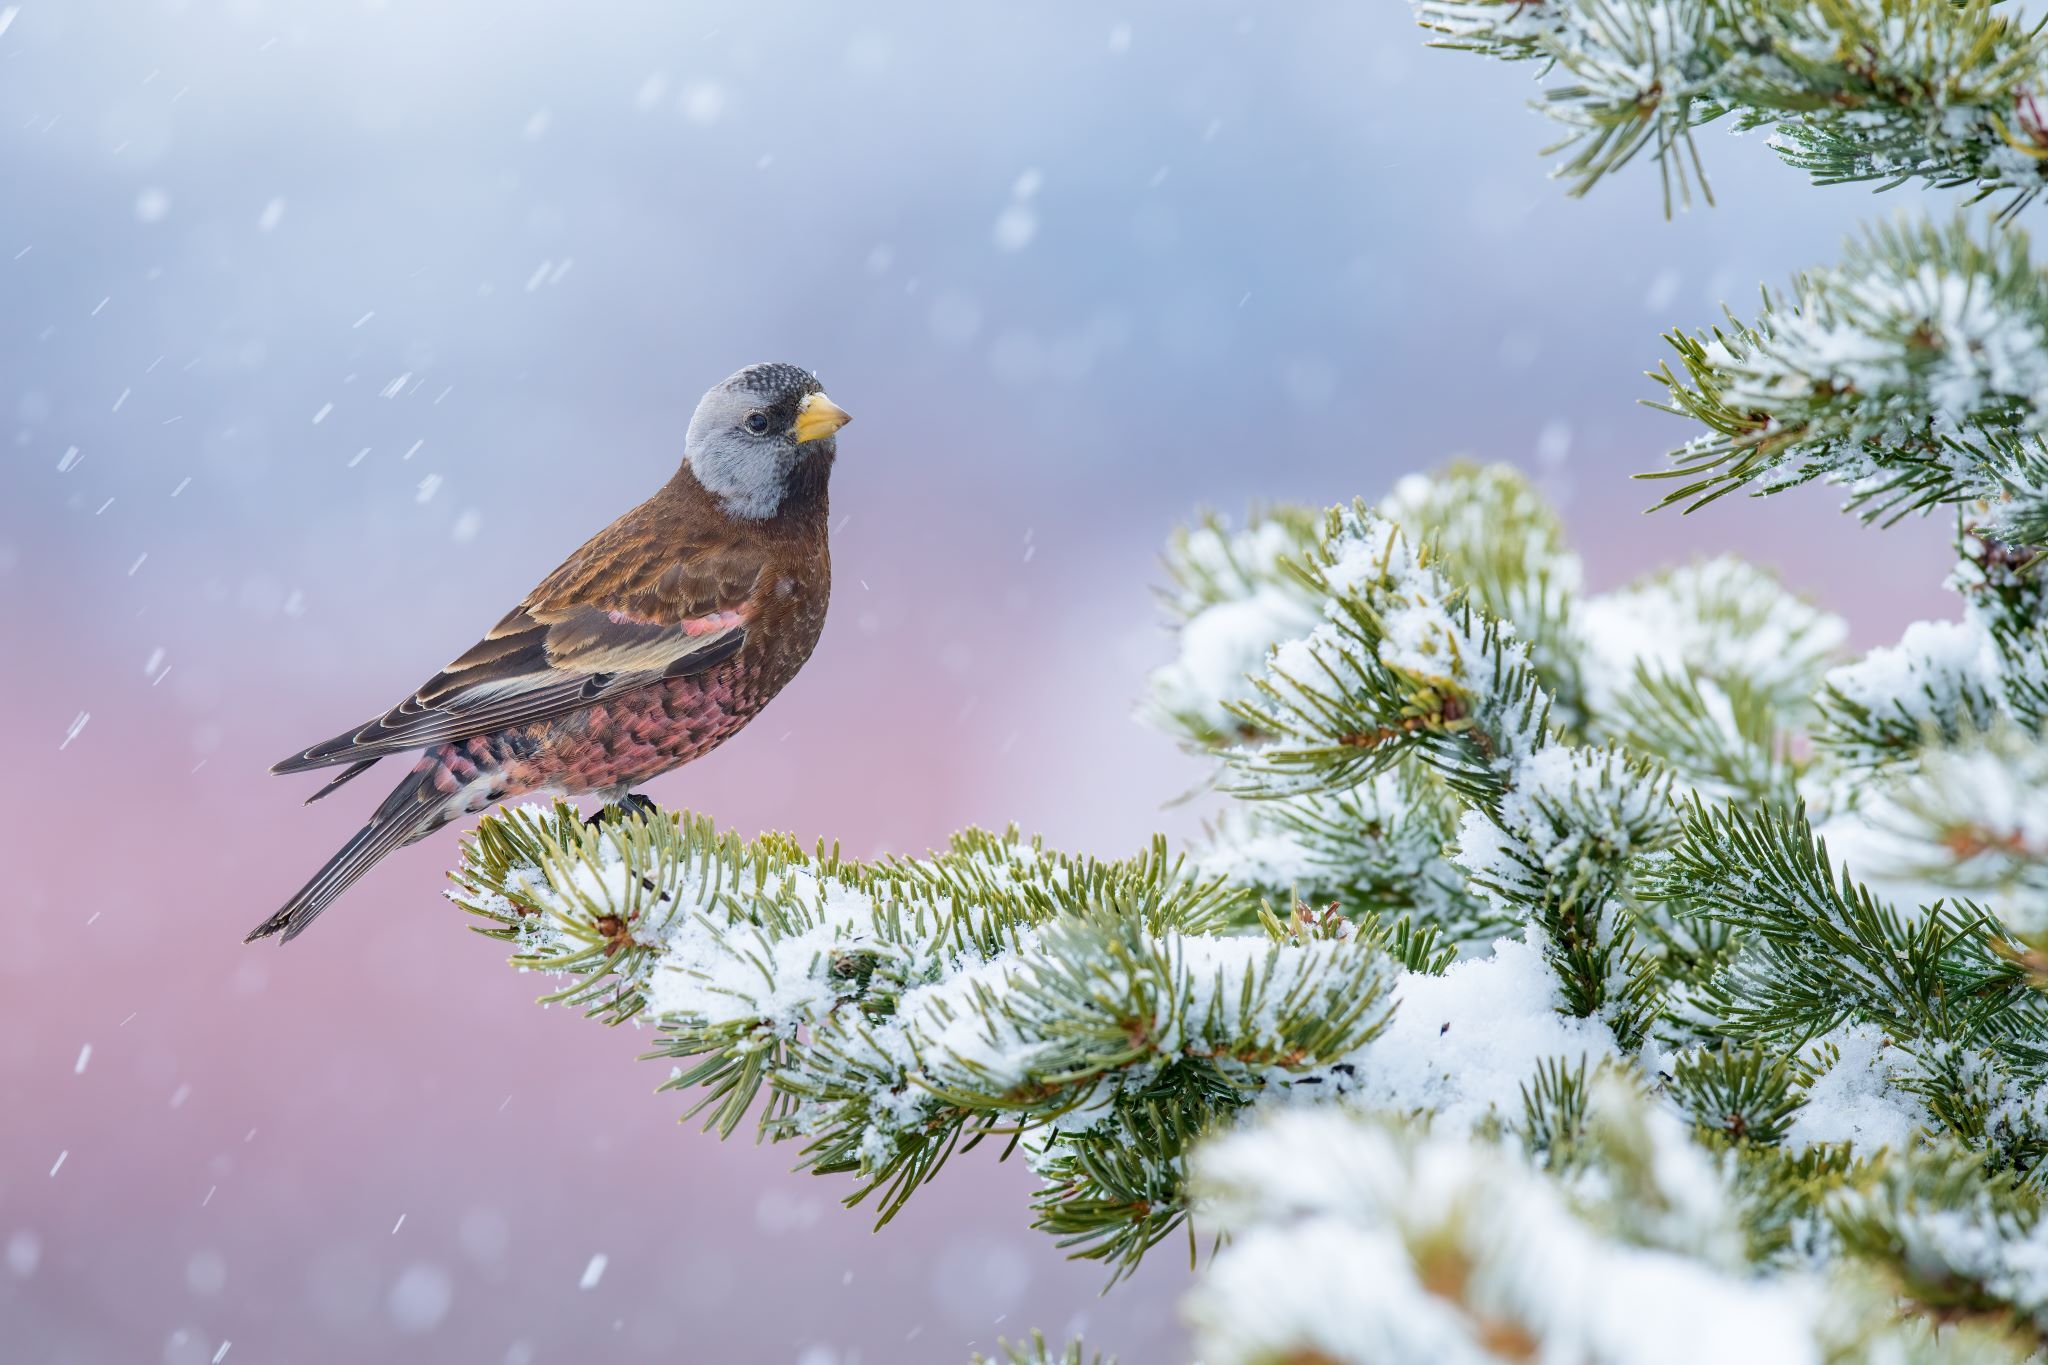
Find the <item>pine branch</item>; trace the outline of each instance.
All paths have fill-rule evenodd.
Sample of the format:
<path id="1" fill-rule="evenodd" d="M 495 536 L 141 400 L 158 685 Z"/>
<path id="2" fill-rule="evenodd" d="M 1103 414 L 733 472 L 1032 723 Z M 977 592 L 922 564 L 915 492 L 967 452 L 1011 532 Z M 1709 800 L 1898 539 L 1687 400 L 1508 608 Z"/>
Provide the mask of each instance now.
<path id="1" fill-rule="evenodd" d="M 1528 755 L 1547 742 L 1549 701 L 1522 645 L 1477 609 L 1436 567 L 1430 550 L 1418 547 L 1397 527 L 1359 503 L 1329 511 L 1319 543 L 1291 568 L 1323 605 L 1324 620 L 1311 631 L 1280 646 L 1254 684 L 1256 697 L 1232 708 L 1256 731 L 1276 737 L 1267 745 L 1236 749 L 1225 756 L 1238 775 L 1240 794 L 1267 796 L 1340 790 L 1371 779 L 1408 757 L 1427 765 L 1464 798 L 1484 802 L 1497 801 L 1504 790 L 1500 764 Z"/>
<path id="2" fill-rule="evenodd" d="M 2037 734 L 2048 728 L 2048 585 L 2042 549 L 2030 541 L 2003 540 L 1986 527 L 1993 521 L 1986 508 L 1965 508 L 1958 527 L 1958 565 L 1949 582 L 1967 603 L 1967 620 L 1984 631 L 1996 666 L 1994 680 L 2007 714 L 2025 731 Z M 2024 516 L 2007 516 L 2002 527 L 2009 537 L 2035 534 Z M 2038 529 L 2048 532 L 2048 520 Z"/>
<path id="3" fill-rule="evenodd" d="M 1684 504 L 1690 511 L 1739 489 L 1765 495 L 1819 479 L 1849 488 L 1849 506 L 1866 520 L 1891 520 L 1942 504 L 1993 502 L 1986 528 L 2017 539 L 2048 505 L 2048 459 L 2041 444 L 2048 427 L 2048 281 L 2031 263 L 2026 235 L 2011 228 L 1980 238 L 1959 218 L 1946 227 L 1880 226 L 1850 243 L 1840 266 L 1798 276 L 1789 299 L 1774 300 L 1767 290 L 1757 319 L 1701 335 L 1669 334 L 1679 360 L 1652 375 L 1669 390 L 1668 410 L 1706 426 L 1706 433 L 1671 452 L 1672 468 L 1649 476 L 1677 481 L 1661 505 Z"/>
<path id="4" fill-rule="evenodd" d="M 1978 1154 L 1988 1173 L 2015 1173 L 2039 1188 L 2043 1159 L 2048 1156 L 2048 1099 L 2038 1046 L 2040 1015 L 2031 1018 L 2030 1039 L 2017 1047 L 1995 1045 L 1972 1047 L 1938 1043 L 1915 1048 L 1914 1069 L 1901 1083 L 1922 1100 L 1936 1125 L 1962 1147 Z M 2028 1010 L 2014 1011 L 2024 1020 Z"/>
<path id="5" fill-rule="evenodd" d="M 1688 817 L 1685 838 L 1645 881 L 1644 893 L 1727 925 L 1738 943 L 1690 1000 L 1695 1024 L 1755 1053 L 1746 1066 L 1783 1065 L 1811 1040 L 1841 1037 L 1843 1027 L 1875 1025 L 1895 1051 L 1881 1074 L 1884 1085 L 1916 1100 L 1929 1126 L 1990 1155 L 1996 1165 L 2032 1172 L 2048 1152 L 2048 1104 L 2037 1098 L 2047 1077 L 2048 1005 L 2027 969 L 2025 951 L 1984 907 L 1961 900 L 1900 912 L 1833 868 L 1826 846 L 1812 836 L 1801 813 L 1778 810 L 1713 812 L 1696 806 Z M 1706 1125 L 1704 1090 L 1695 1064 L 1676 1081 L 1680 1094 L 1692 1093 L 1695 1119 Z M 1837 1048 L 1825 1046 L 1811 1056 L 1810 1078 L 1847 1064 Z M 1800 1085 L 1817 1096 L 1819 1080 L 1795 1084 L 1790 1073 L 1778 1101 L 1792 1101 Z"/>
<path id="6" fill-rule="evenodd" d="M 1249 695 L 1246 675 L 1258 672 L 1274 646 L 1314 624 L 1316 603 L 1283 564 L 1311 547 L 1321 520 L 1308 510 L 1283 506 L 1254 512 L 1244 530 L 1234 531 L 1213 515 L 1175 534 L 1163 559 L 1169 583 L 1158 592 L 1176 636 L 1177 658 L 1152 673 L 1139 715 L 1149 724 L 1179 738 L 1190 750 L 1209 751 L 1260 738 L 1231 707 Z"/>
<path id="7" fill-rule="evenodd" d="M 2020 938 L 2035 947 L 2048 946 L 2048 744 L 2013 725 L 2001 724 L 1979 735 L 1927 751 L 1910 767 L 1885 774 L 1858 809 L 1863 824 L 1880 836 L 1864 860 L 1870 875 L 1897 882 L 1920 882 L 1984 903 Z"/>
<path id="8" fill-rule="evenodd" d="M 1427 546 L 1429 558 L 1489 616 L 1511 627 L 1528 649 L 1529 662 L 1552 701 L 1552 718 L 1569 730 L 1586 723 L 1585 645 L 1573 615 L 1583 576 L 1580 559 L 1568 546 L 1561 520 L 1521 473 L 1506 465 L 1479 465 L 1457 462 L 1429 476 L 1411 475 L 1399 480 L 1378 508 L 1380 515 L 1400 526 L 1413 543 Z"/>
<path id="9" fill-rule="evenodd" d="M 1668 842 L 1678 832 L 1666 774 L 1619 752 L 1550 745 L 1513 769 L 1512 784 L 1495 806 L 1474 808 L 1461 822 L 1456 858 L 1476 887 L 1503 908 L 1525 915 L 1541 932 L 1546 955 L 1560 975 L 1567 1011 L 1581 1017 L 1603 1011 L 1624 1041 L 1636 1042 L 1650 1012 L 1653 978 L 1649 964 L 1634 953 L 1632 926 L 1621 902 L 1642 859 Z"/>
<path id="10" fill-rule="evenodd" d="M 753 1112 L 765 1137 L 802 1143 L 803 1167 L 857 1177 L 850 1203 L 874 1196 L 884 1222 L 955 1153 L 995 1134 L 1023 1141 L 1047 1183 L 1038 1224 L 1123 1273 L 1185 1217 L 1179 1152 L 1201 1132 L 1270 1091 L 1321 1083 L 1386 1027 L 1398 962 L 1443 966 L 1431 933 L 1375 917 L 1252 916 L 1244 893 L 1190 874 L 1160 846 L 1121 864 L 1066 857 L 1015 837 L 968 833 L 930 859 L 860 863 L 772 836 L 752 843 L 717 835 L 701 817 L 658 814 L 588 828 L 566 804 L 490 815 L 467 846 L 454 897 L 520 948 L 517 965 L 572 977 L 554 996 L 612 1021 L 652 1016 L 662 1033 L 654 1057 L 679 1063 L 665 1088 L 695 1092 L 694 1112 L 728 1135 Z"/>
<path id="11" fill-rule="evenodd" d="M 2048 1224 L 2043 1223 L 2038 1191 L 1984 1169 L 1980 1158 L 1953 1149 L 1896 1155 L 1827 1204 L 1828 1220 L 1848 1255 L 1884 1271 L 1897 1293 L 1937 1320 L 2012 1332 L 2017 1346 L 2035 1353 L 2048 1346 Z"/>
<path id="12" fill-rule="evenodd" d="M 1750 806 L 1794 799 L 1796 770 L 1787 733 L 1778 727 L 1779 715 L 1766 695 L 1738 675 L 1724 682 L 1684 673 L 1663 673 L 1639 664 L 1631 688 L 1616 695 L 1603 728 L 1626 750 L 1657 755 L 1700 798 L 1731 801 Z"/>
<path id="13" fill-rule="evenodd" d="M 1458 804 L 1440 785 L 1416 770 L 1395 770 L 1348 790 L 1233 803 L 1195 856 L 1199 870 L 1253 891 L 1269 904 L 1327 907 L 1350 913 L 1366 910 L 1479 951 L 1513 927 L 1513 919 L 1468 888 L 1464 874 L 1443 856 L 1457 829 Z"/>
<path id="14" fill-rule="evenodd" d="M 1878 180 L 1884 188 L 1913 180 L 2005 196 L 2012 212 L 2042 191 L 2048 136 L 2037 99 L 2048 87 L 2048 51 L 2039 32 L 1987 0 L 1820 0 L 1792 5 L 1765 0 L 1416 0 L 1419 22 L 1439 35 L 1435 43 L 1505 60 L 1537 62 L 1548 79 L 1536 107 L 1567 130 L 1554 151 L 1570 153 L 1558 170 L 1576 196 L 1645 152 L 1657 162 L 1667 210 L 1706 182 L 1692 130 L 1717 118 L 1732 117 L 1739 129 L 1771 128 L 1776 151 L 1820 184 Z"/>
<path id="15" fill-rule="evenodd" d="M 1997 724 L 2000 716 L 1998 681 L 1990 666 L 1983 634 L 1968 623 L 1916 623 L 1908 628 L 1898 646 L 1876 648 L 1855 664 L 1832 670 L 1818 699 L 1821 715 L 1814 742 L 1841 768 L 1863 775 L 1900 770 L 1930 748 L 1956 744 Z"/>
<path id="16" fill-rule="evenodd" d="M 1857 1156 L 1849 1143 L 1781 1145 L 1731 1139 L 1724 1124 L 1696 1125 L 1694 1132 L 1709 1150 L 1726 1152 L 1729 1184 L 1739 1204 L 1749 1260 L 1769 1273 L 1787 1265 L 1805 1267 L 1836 1259 L 1839 1247 L 1827 1234 L 1823 1210 L 1828 1200 L 1855 1179 L 1863 1178 L 1872 1165 L 1871 1158 Z"/>
<path id="17" fill-rule="evenodd" d="M 1116 1365 L 1115 1357 L 1097 1353 L 1087 1354 L 1085 1344 L 1078 1338 L 1058 1347 L 1049 1345 L 1038 1331 L 1034 1331 L 1028 1341 L 1023 1340 L 1013 1343 L 999 1339 L 998 1349 L 1002 1353 L 994 1358 L 977 1353 L 972 1358 L 973 1365 Z"/>
<path id="18" fill-rule="evenodd" d="M 1549 702 L 1523 644 L 1473 605 L 1464 589 L 1447 581 L 1429 547 L 1416 548 L 1403 530 L 1359 504 L 1331 511 L 1321 543 L 1295 567 L 1303 583 L 1322 596 L 1324 621 L 1306 636 L 1279 646 L 1256 684 L 1261 700 L 1238 708 L 1254 728 L 1276 740 L 1225 755 L 1240 775 L 1240 795 L 1290 798 L 1382 777 L 1402 761 L 1422 766 L 1471 807 L 1459 826 L 1459 864 L 1499 910 L 1532 923 L 1564 985 L 1567 1007 L 1581 1017 L 1601 1011 L 1625 1038 L 1634 1040 L 1651 1013 L 1652 965 L 1634 952 L 1622 898 L 1635 861 L 1674 833 L 1666 775 L 1618 753 L 1566 747 L 1548 727 Z"/>
<path id="19" fill-rule="evenodd" d="M 1749 1241 L 1733 1202 L 1744 1178 L 1687 1140 L 1680 1125 L 1619 1076 L 1605 1075 L 1588 1087 L 1579 1124 L 1579 1160 L 1603 1174 L 1588 1180 L 1577 1163 L 1545 1175 L 1499 1145 L 1327 1110 L 1273 1115 L 1198 1152 L 1194 1185 L 1230 1237 L 1189 1307 L 1202 1359 L 1220 1365 L 1299 1361 L 1351 1363 L 1562 1359 L 1623 1362 L 1800 1359 L 1839 1361 L 2019 1361 L 2025 1353 L 1999 1323 L 1956 1322 L 1937 1340 L 1919 1319 L 1898 1320 L 1884 1295 L 1857 1278 L 1789 1266 L 1766 1278 L 1750 1274 Z M 1844 1174 L 1809 1168 L 1804 1179 L 1814 1188 L 1840 1184 Z"/>
<path id="20" fill-rule="evenodd" d="M 1831 865 L 1825 844 L 1813 836 L 1802 811 L 1713 809 L 1695 804 L 1686 814 L 1683 838 L 1642 880 L 1642 895 L 1724 923 L 1742 936 L 1741 951 L 1714 980 L 1707 1003 L 1725 1037 L 1734 1041 L 1795 1046 L 1853 1018 L 1877 1023 L 1900 1037 L 1950 1039 L 1974 1037 L 1998 1014 L 2008 976 L 1993 949 L 1994 927 L 1982 912 L 1967 906 L 1938 904 L 1910 916 L 1886 905 Z"/>
<path id="21" fill-rule="evenodd" d="M 1783 1141 L 1790 1131 L 1792 1119 L 1803 1103 L 1805 1089 L 1787 1058 L 1758 1047 L 1740 1049 L 1725 1045 L 1715 1050 L 1699 1050 L 1679 1059 L 1672 1075 L 1671 1093 L 1699 1129 L 1720 1133 L 1729 1143 L 1774 1145 Z"/>
<path id="22" fill-rule="evenodd" d="M 1569 1067 L 1560 1059 L 1545 1059 L 1521 1089 L 1523 1114 L 1513 1133 L 1534 1163 L 1546 1168 L 1561 1170 L 1576 1166 L 1585 1144 L 1587 1111 L 1590 1094 L 1584 1058 Z"/>
<path id="23" fill-rule="evenodd" d="M 1722 556 L 1647 575 L 1624 588 L 1580 602 L 1576 614 L 1588 652 L 1587 679 L 1593 738 L 1613 739 L 1645 711 L 1675 705 L 1682 713 L 1694 704 L 1670 695 L 1659 696 L 1655 682 L 1712 684 L 1725 694 L 1746 693 L 1752 706 L 1769 710 L 1770 729 L 1788 733 L 1805 727 L 1813 693 L 1847 633 L 1846 622 L 1787 591 L 1770 573 L 1739 559 Z"/>

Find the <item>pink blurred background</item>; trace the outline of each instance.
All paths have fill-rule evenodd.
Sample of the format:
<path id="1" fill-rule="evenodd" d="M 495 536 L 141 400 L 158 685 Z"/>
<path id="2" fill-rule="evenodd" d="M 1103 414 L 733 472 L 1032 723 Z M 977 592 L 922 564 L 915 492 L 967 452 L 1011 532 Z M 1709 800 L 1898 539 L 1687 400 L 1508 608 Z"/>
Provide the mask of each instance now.
<path id="1" fill-rule="evenodd" d="M 308 810 L 268 762 L 390 703 L 469 642 L 566 551 L 668 475 L 696 395 L 743 362 L 784 358 L 814 367 L 858 420 L 841 441 L 834 614 L 810 668 L 745 736 L 652 790 L 737 828 L 839 838 L 851 851 L 921 850 L 963 824 L 1019 825 L 1104 854 L 1199 826 L 1201 806 L 1164 808 L 1203 773 L 1129 718 L 1146 670 L 1166 655 L 1148 593 L 1163 536 L 1197 507 L 1350 497 L 1458 453 L 1520 462 L 1560 499 L 1598 586 L 1687 555 L 1737 549 L 1852 617 L 1859 646 L 1948 608 L 1941 524 L 1862 532 L 1822 493 L 1645 519 L 1652 489 L 1628 482 L 1684 430 L 1633 404 L 1667 325 L 1698 325 L 1835 251 L 1847 226 L 1896 202 L 1805 187 L 1757 144 L 1705 139 L 1721 207 L 1663 222 L 1648 166 L 1576 203 L 1546 178 L 1524 73 L 1428 49 L 1395 3 L 1026 5 L 128 3 L 19 3 L 0 37 L 0 721 L 10 761 L 0 798 L 7 936 L 0 981 L 0 1360 L 34 1362 L 958 1362 L 1000 1334 L 1078 1326 L 1130 1363 L 1176 1358 L 1185 1249 L 1169 1246 L 1115 1293 L 1028 1227 L 1026 1173 L 970 1153 L 880 1234 L 838 1181 L 790 1174 L 791 1154 L 682 1129 L 637 1036 L 531 1006 L 539 991 L 438 897 L 456 834 L 396 856 L 289 951 L 240 941 L 363 817 L 367 786 Z"/>

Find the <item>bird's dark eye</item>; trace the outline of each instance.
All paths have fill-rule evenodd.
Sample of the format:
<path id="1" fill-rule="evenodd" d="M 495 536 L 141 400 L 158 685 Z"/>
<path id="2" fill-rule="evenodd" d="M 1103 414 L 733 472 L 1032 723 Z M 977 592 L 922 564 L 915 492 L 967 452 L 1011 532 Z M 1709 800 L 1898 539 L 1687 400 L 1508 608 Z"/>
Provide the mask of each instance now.
<path id="1" fill-rule="evenodd" d="M 762 411 L 756 410 L 748 414 L 744 420 L 745 428 L 755 434 L 761 434 L 767 431 L 770 424 L 768 416 Z"/>

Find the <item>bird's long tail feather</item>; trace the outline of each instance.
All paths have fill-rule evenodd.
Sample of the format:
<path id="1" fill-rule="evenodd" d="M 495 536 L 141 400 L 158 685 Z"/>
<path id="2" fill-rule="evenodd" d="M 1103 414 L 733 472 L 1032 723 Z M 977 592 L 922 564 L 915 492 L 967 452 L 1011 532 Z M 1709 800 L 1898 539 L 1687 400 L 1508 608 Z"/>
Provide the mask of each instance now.
<path id="1" fill-rule="evenodd" d="M 245 943 L 278 934 L 287 942 L 301 934 L 320 913 L 389 852 L 432 831 L 452 816 L 446 795 L 431 781 L 437 770 L 433 764 L 423 764 L 400 782 L 369 820 L 298 893 L 246 937 Z"/>
<path id="2" fill-rule="evenodd" d="M 324 798 L 374 765 L 379 760 L 376 756 L 354 762 L 337 775 L 329 779 L 325 784 L 306 799 L 305 804 L 309 805 Z"/>

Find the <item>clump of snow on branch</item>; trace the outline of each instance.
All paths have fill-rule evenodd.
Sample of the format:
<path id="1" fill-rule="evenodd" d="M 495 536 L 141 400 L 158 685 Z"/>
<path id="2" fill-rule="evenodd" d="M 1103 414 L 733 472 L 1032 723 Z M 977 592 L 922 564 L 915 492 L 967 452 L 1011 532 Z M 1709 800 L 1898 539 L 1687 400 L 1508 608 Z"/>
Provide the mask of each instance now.
<path id="1" fill-rule="evenodd" d="M 1911 757 L 1924 743 L 1988 726 L 1997 713 L 1995 678 L 1997 661 L 1986 633 L 1971 621 L 1921 622 L 1908 626 L 1898 644 L 1873 649 L 1857 661 L 1828 672 L 1821 700 L 1825 721 L 1818 738 L 1844 766 L 1863 770 Z"/>
<path id="2" fill-rule="evenodd" d="M 1599 716 L 1637 685 L 1639 669 L 1660 676 L 1683 673 L 1710 680 L 1737 679 L 1781 710 L 1805 706 L 1831 657 L 1846 639 L 1846 623 L 1836 614 L 1819 609 L 1788 592 L 1768 573 L 1743 561 L 1723 556 L 1659 573 L 1628 587 L 1584 599 L 1575 615 L 1586 644 L 1589 706 Z"/>
<path id="3" fill-rule="evenodd" d="M 1201 748 L 1235 741 L 1243 735 L 1243 722 L 1229 708 L 1248 694 L 1246 676 L 1258 672 L 1274 645 L 1308 628 L 1316 617 L 1316 603 L 1305 587 L 1282 568 L 1285 560 L 1302 552 L 1306 543 L 1304 517 L 1277 514 L 1254 518 L 1246 528 L 1233 531 L 1216 518 L 1179 534 L 1168 550 L 1167 566 L 1172 585 L 1163 596 L 1176 625 L 1177 658 L 1152 673 L 1143 712 L 1147 720 Z"/>
<path id="4" fill-rule="evenodd" d="M 1463 588 L 1446 578 L 1427 545 L 1361 503 L 1329 511 L 1319 541 L 1300 567 L 1302 577 L 1322 598 L 1322 619 L 1313 629 L 1276 647 L 1255 683 L 1257 697 L 1236 709 L 1268 742 L 1241 746 L 1225 755 L 1252 791 L 1265 797 L 1335 789 L 1387 770 L 1407 752 L 1422 751 L 1470 784 L 1491 784 L 1494 761 L 1533 751 L 1545 741 L 1547 707 L 1525 643 L 1470 602 Z"/>
<path id="5" fill-rule="evenodd" d="M 1211 1145 L 1197 1160 L 1194 1179 L 1214 1216 L 1232 1235 L 1190 1307 L 1204 1358 L 1226 1364 L 1283 1359 L 1365 1363 L 1562 1359 L 1613 1363 L 1746 1360 L 1803 1361 L 1850 1358 L 1831 1286 L 1803 1273 L 1756 1279 L 1745 1262 L 1733 1201 L 1721 1174 L 1672 1121 L 1623 1081 L 1607 1080 L 1597 1090 L 1592 1134 L 1610 1155 L 1612 1175 L 1601 1181 L 1562 1181 L 1534 1169 L 1511 1150 L 1463 1135 L 1328 1112 L 1284 1115 Z"/>
<path id="6" fill-rule="evenodd" d="M 1795 1148 L 1842 1142 L 1864 1151 L 1911 1147 L 1933 1123 L 1922 1100 L 1899 1083 L 1911 1072 L 1911 1063 L 1878 1027 L 1867 1022 L 1841 1025 L 1807 1046 L 1806 1055 L 1818 1073 L 1806 1089 L 1786 1138 Z"/>
<path id="7" fill-rule="evenodd" d="M 1511 784 L 1496 807 L 1468 810 L 1461 820 L 1455 857 L 1476 887 L 1508 911 L 1545 897 L 1548 883 L 1562 881 L 1597 886 L 1614 878 L 1614 870 L 1635 856 L 1663 845 L 1676 830 L 1667 777 L 1643 768 L 1618 751 L 1550 745 L 1512 767 Z"/>
<path id="8" fill-rule="evenodd" d="M 1395 1012 L 1387 1030 L 1346 1061 L 1353 1076 L 1350 1086 L 1358 1103 L 1391 1114 L 1431 1116 L 1442 1132 L 1462 1133 L 1488 1120 L 1506 1122 L 1518 1117 L 1524 1089 L 1540 1063 L 1553 1060 L 1575 1067 L 1620 1057 L 1620 1050 L 1605 1023 L 1562 1014 L 1558 980 L 1537 949 L 1519 939 L 1502 939 L 1492 947 L 1492 956 L 1458 963 L 1442 974 L 1405 973 L 1394 987 Z"/>

